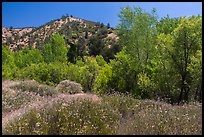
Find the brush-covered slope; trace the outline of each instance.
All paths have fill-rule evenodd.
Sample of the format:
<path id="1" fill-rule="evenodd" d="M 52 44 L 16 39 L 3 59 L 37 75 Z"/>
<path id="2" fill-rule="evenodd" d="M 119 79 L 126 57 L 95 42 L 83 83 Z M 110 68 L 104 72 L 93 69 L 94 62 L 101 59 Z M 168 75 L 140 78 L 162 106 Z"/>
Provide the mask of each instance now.
<path id="1" fill-rule="evenodd" d="M 58 33 L 63 36 L 66 41 L 67 45 L 70 43 L 78 44 L 78 41 L 84 41 L 85 46 L 89 43 L 90 39 L 94 37 L 94 38 L 102 40 L 107 48 L 111 48 L 111 46 L 117 42 L 118 38 L 114 29 L 108 26 L 106 26 L 101 23 L 94 22 L 78 18 L 71 16 L 63 16 L 63 17 L 59 19 L 53 20 L 39 27 L 35 28 L 22 28 L 16 29 L 11 27 L 9 28 L 2 28 L 2 44 L 5 45 L 9 46 L 9 48 L 13 51 L 19 50 L 25 47 L 34 48 L 39 48 L 50 39 L 53 34 Z"/>

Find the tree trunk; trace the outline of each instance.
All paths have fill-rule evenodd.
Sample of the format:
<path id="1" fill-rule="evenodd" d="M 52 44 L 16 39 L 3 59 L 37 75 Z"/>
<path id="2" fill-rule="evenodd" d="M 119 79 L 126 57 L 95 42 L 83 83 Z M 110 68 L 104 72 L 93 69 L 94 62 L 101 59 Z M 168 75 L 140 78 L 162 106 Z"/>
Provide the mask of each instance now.
<path id="1" fill-rule="evenodd" d="M 197 87 L 196 90 L 194 98 L 195 102 L 196 101 L 199 93 L 198 94 L 199 87 Z"/>
<path id="2" fill-rule="evenodd" d="M 202 83 L 201 85 L 199 95 L 199 102 L 202 103 Z"/>
<path id="3" fill-rule="evenodd" d="M 181 90 L 178 101 L 178 105 L 179 105 L 182 99 L 183 91 L 183 86 L 182 84 Z"/>
<path id="4" fill-rule="evenodd" d="M 189 87 L 186 87 L 187 86 L 189 85 L 185 85 L 185 89 L 184 88 L 185 94 L 184 95 L 184 99 L 187 103 L 189 100 L 189 89 L 190 91 Z"/>
<path id="5" fill-rule="evenodd" d="M 181 83 L 181 90 L 178 101 L 178 106 L 182 100 L 183 94 L 183 93 L 185 90 L 185 82 L 184 84 L 185 79 L 185 75 L 181 75 L 182 78 Z"/>

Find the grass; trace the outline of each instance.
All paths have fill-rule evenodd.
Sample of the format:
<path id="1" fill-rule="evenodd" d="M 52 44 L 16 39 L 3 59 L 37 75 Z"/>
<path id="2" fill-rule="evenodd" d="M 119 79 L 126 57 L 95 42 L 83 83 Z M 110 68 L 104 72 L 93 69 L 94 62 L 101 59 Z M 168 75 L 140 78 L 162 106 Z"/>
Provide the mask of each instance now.
<path id="1" fill-rule="evenodd" d="M 66 134 L 70 135 L 89 134 L 114 134 L 116 130 L 114 130 L 116 127 L 115 121 L 117 117 L 111 110 L 104 105 L 99 105 L 88 100 L 84 100 L 80 101 L 74 101 L 69 104 L 65 104 L 61 102 L 56 103 L 52 106 L 48 106 L 43 109 L 39 110 L 33 110 L 19 120 L 13 123 L 11 123 L 3 130 L 3 134 L 13 134 L 18 135 L 23 134 L 34 135 L 38 134 L 42 135 L 46 134 L 53 135 L 62 135 Z"/>
<path id="2" fill-rule="evenodd" d="M 27 103 L 33 100 L 35 98 L 32 96 L 27 92 L 15 92 L 7 91 L 3 91 L 2 94 L 2 111 L 5 112 L 9 112 L 20 108 L 22 105 Z"/>
<path id="3" fill-rule="evenodd" d="M 65 103 L 62 101 L 56 103 L 51 106 L 47 106 L 40 110 L 33 110 L 19 120 L 9 124 L 3 131 L 3 134 L 38 134 L 61 135 L 69 135 L 90 134 L 94 135 L 103 134 L 115 134 L 156 135 L 194 135 L 202 133 L 202 113 L 200 105 L 194 105 L 172 106 L 172 105 L 160 102 L 156 102 L 149 100 L 137 100 L 129 96 L 121 95 L 117 94 L 115 95 L 104 95 L 102 102 L 98 103 L 87 100 L 77 100 L 70 103 Z"/>
<path id="4" fill-rule="evenodd" d="M 25 91 L 32 92 L 38 95 L 43 96 L 51 96 L 57 93 L 57 89 L 56 91 L 55 87 L 50 86 L 46 85 L 39 84 L 38 82 L 30 80 L 26 80 L 28 81 L 24 81 L 20 82 L 20 84 L 15 85 L 12 87 L 10 87 L 16 90 L 19 90 L 24 92 Z"/>
<path id="5" fill-rule="evenodd" d="M 113 106 L 113 108 L 118 110 L 118 112 L 121 116 L 120 123 L 116 134 L 125 134 L 146 135 L 189 135 L 202 134 L 202 106 L 198 104 L 191 105 L 175 106 L 170 105 L 163 102 L 157 102 L 149 100 L 136 100 L 130 97 L 122 95 L 117 95 L 113 96 L 106 96 L 106 102 L 110 102 L 108 104 Z"/>

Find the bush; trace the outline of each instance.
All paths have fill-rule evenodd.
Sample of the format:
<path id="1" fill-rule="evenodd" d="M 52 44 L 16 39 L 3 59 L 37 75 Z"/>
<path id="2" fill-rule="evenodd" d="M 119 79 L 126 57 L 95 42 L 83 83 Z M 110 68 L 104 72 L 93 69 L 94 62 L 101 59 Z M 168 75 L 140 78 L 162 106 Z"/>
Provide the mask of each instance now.
<path id="1" fill-rule="evenodd" d="M 66 74 L 68 67 L 66 64 L 64 64 L 57 62 L 46 64 L 48 63 L 42 62 L 44 63 L 35 64 L 31 64 L 31 65 L 26 67 L 22 69 L 18 72 L 18 78 L 21 79 L 33 79 L 41 83 L 47 84 L 52 86 L 57 84 L 61 81 L 64 80 L 67 74 Z"/>
<path id="2" fill-rule="evenodd" d="M 30 80 L 26 81 L 20 82 L 20 84 L 18 84 L 12 87 L 12 88 L 23 91 L 23 92 L 25 91 L 32 92 L 41 96 L 52 96 L 52 95 L 57 93 L 55 88 L 50 86 L 45 85 L 41 85 L 37 82 L 33 80 Z"/>
<path id="3" fill-rule="evenodd" d="M 3 130 L 3 134 L 12 134 L 19 135 L 17 134 L 60 135 L 77 135 L 81 134 L 100 135 L 110 134 L 141 135 L 175 135 L 183 135 L 202 134 L 202 105 L 196 104 L 192 105 L 174 106 L 161 102 L 157 102 L 149 100 L 136 100 L 131 96 L 119 94 L 115 94 L 113 95 L 102 95 L 103 99 L 102 102 L 95 102 L 87 100 L 77 100 L 71 101 L 59 100 L 55 103 L 49 104 L 39 110 L 32 110 L 15 121 L 8 124 Z"/>
<path id="4" fill-rule="evenodd" d="M 13 111 L 20 108 L 23 104 L 27 104 L 28 103 L 34 99 L 33 96 L 32 96 L 25 92 L 19 92 L 7 91 L 3 91 L 2 94 L 2 112 L 8 112 Z"/>
<path id="5" fill-rule="evenodd" d="M 105 63 L 104 67 L 102 67 L 99 73 L 96 77 L 94 82 L 93 89 L 96 94 L 100 95 L 105 92 L 107 92 L 110 88 L 110 83 L 112 75 L 112 69 L 110 65 L 106 64 Z"/>
<path id="6" fill-rule="evenodd" d="M 56 89 L 61 92 L 64 93 L 76 94 L 77 93 L 84 93 L 82 92 L 82 88 L 81 84 L 68 80 L 63 80 L 65 81 L 61 81 L 57 86 Z"/>
<path id="7" fill-rule="evenodd" d="M 202 134 L 202 105 L 191 105 L 175 106 L 162 102 L 157 102 L 149 100 L 142 100 L 134 99 L 133 97 L 121 94 L 116 94 L 114 95 L 103 95 L 103 104 L 110 107 L 117 113 L 121 116 L 120 121 L 118 125 L 116 134 L 129 135 L 183 135 Z"/>
<path id="8" fill-rule="evenodd" d="M 22 134 L 27 135 L 91 135 L 98 135 L 111 134 L 115 134 L 116 128 L 116 121 L 118 120 L 118 116 L 107 106 L 100 104 L 87 100 L 80 101 L 76 100 L 69 103 L 58 102 L 52 106 L 48 106 L 40 110 L 32 110 L 17 121 L 8 124 L 3 130 L 3 134 L 14 134 L 18 135 Z"/>
<path id="9" fill-rule="evenodd" d="M 14 55 L 12 51 L 11 53 L 11 51 L 8 47 L 8 46 L 3 45 L 2 48 L 2 78 L 5 79 L 14 79 L 15 77 L 15 73 L 17 70 L 17 68 L 14 62 Z"/>
<path id="10" fill-rule="evenodd" d="M 73 33 L 72 36 L 73 39 L 75 39 L 79 36 L 75 33 Z"/>
<path id="11" fill-rule="evenodd" d="M 16 66 L 7 65 L 3 65 L 2 68 L 2 79 L 9 79 L 13 80 L 16 79 L 16 73 L 18 70 Z"/>

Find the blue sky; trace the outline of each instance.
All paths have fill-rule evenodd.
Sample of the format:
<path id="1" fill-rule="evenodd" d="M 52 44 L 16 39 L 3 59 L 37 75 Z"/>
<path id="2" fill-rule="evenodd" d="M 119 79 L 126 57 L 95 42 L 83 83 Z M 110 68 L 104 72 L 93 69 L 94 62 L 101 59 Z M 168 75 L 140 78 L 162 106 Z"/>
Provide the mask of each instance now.
<path id="1" fill-rule="evenodd" d="M 22 27 L 37 27 L 46 23 L 53 19 L 57 19 L 62 17 L 62 15 L 68 14 L 77 17 L 97 22 L 103 22 L 105 25 L 110 22 L 111 27 L 115 27 L 116 25 L 120 23 L 118 16 L 121 7 L 130 6 L 138 6 L 145 10 L 145 11 L 150 12 L 153 7 L 157 9 L 157 13 L 159 17 L 163 17 L 167 16 L 167 14 L 171 17 L 189 16 L 194 15 L 198 15 L 198 14 L 202 15 L 202 2 L 2 2 L 2 25 L 5 27 L 9 27 L 11 26 L 15 28 Z"/>

